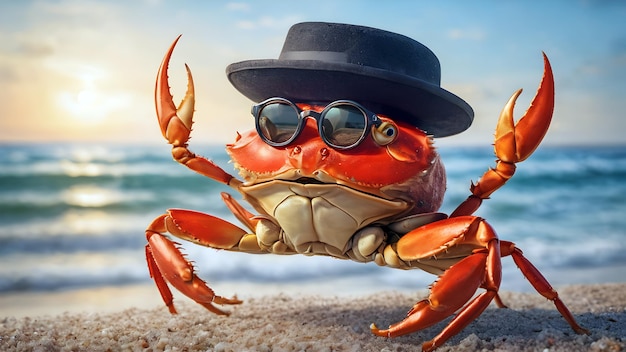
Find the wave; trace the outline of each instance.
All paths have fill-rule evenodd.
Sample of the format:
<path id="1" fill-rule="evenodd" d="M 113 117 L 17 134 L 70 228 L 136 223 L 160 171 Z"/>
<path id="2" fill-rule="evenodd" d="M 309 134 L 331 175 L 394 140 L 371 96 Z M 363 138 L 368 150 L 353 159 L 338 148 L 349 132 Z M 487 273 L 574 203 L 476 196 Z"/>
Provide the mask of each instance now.
<path id="1" fill-rule="evenodd" d="M 183 166 L 179 165 L 172 159 L 169 146 L 128 146 L 120 145 L 98 146 L 70 145 L 61 144 L 57 145 L 0 145 L 4 152 L 0 157 L 0 165 L 4 165 L 0 172 L 0 176 L 19 175 L 51 176 L 86 177 L 106 176 L 119 177 L 137 175 L 146 175 L 177 176 L 190 172 Z M 204 146 L 199 149 L 214 157 L 213 161 L 231 172 L 232 166 L 228 166 L 228 157 L 223 148 L 214 146 Z"/>
<path id="2" fill-rule="evenodd" d="M 98 209 L 103 211 L 118 212 L 152 211 L 172 207 L 189 206 L 206 207 L 211 204 L 209 200 L 214 199 L 212 204 L 221 203 L 220 192 L 233 192 L 228 187 L 207 183 L 200 183 L 195 187 L 186 189 L 158 186 L 165 183 L 160 181 L 152 182 L 147 181 L 140 187 L 116 186 L 104 186 L 91 183 L 73 185 L 61 190 L 16 190 L 0 193 L 0 218 L 11 222 L 11 219 L 22 220 L 30 216 L 37 217 L 55 217 L 72 210 L 89 209 Z M 163 191 L 156 191 L 162 187 Z M 187 182 L 188 186 L 193 183 Z"/>
<path id="3" fill-rule="evenodd" d="M 137 231 L 133 233 L 121 234 L 93 234 L 77 236 L 78 235 L 62 235 L 54 234 L 34 236 L 8 237 L 4 236 L 0 237 L 0 255 L 21 254 L 43 254 L 48 253 L 69 254 L 86 251 L 89 252 L 113 252 L 121 250 L 142 248 L 145 244 L 145 235 L 143 231 Z"/>
<path id="4" fill-rule="evenodd" d="M 433 275 L 417 270 L 400 270 L 378 266 L 373 263 L 365 264 L 325 257 L 258 255 L 215 250 L 184 243 L 184 251 L 195 264 L 197 274 L 209 283 L 218 282 L 282 283 L 347 278 L 353 277 L 391 289 L 400 288 L 423 289 L 437 279 Z M 0 260 L 0 292 L 65 290 L 70 288 L 129 284 L 150 282 L 142 245 L 138 248 L 121 248 L 115 251 L 80 251 L 68 253 L 40 253 L 1 255 Z M 602 270 L 610 267 L 626 265 L 622 248 L 612 247 L 610 242 L 591 243 L 591 247 L 572 244 L 555 248 L 553 243 L 530 240 L 517 243 L 526 255 L 542 272 L 555 272 L 570 270 Z M 504 284 L 517 289 L 532 290 L 517 269 L 510 258 L 503 258 Z M 548 279 L 562 282 L 563 278 L 553 276 Z M 20 270 L 14 270 L 16 262 L 20 262 Z M 624 276 L 612 278 L 617 281 L 623 281 Z"/>
<path id="5" fill-rule="evenodd" d="M 149 281 L 143 253 L 146 226 L 168 208 L 185 208 L 207 212 L 239 225 L 220 198 L 219 192 L 235 192 L 223 185 L 194 173 L 171 159 L 169 146 L 112 146 L 47 144 L 43 145 L 0 145 L 0 291 L 54 290 L 75 287 L 114 285 Z M 626 191 L 626 148 L 540 148 L 530 159 L 519 165 L 515 177 L 483 204 L 476 214 L 488 219 L 502 239 L 514 241 L 541 270 L 574 270 L 625 265 L 626 235 L 626 203 L 623 198 Z M 361 276 L 390 287 L 425 287 L 434 280 L 432 275 L 401 271 L 321 257 L 300 257 L 255 256 L 213 250 L 185 243 L 186 252 L 197 264 L 199 274 L 210 280 L 230 281 L 273 282 L 321 279 L 326 277 Z M 470 180 L 476 181 L 495 161 L 491 148 L 448 148 L 440 150 L 448 175 L 448 186 L 442 211 L 451 211 L 469 195 Z M 234 172 L 222 147 L 201 147 L 196 149 L 210 157 L 228 172 Z"/>
<path id="6" fill-rule="evenodd" d="M 121 250 L 115 253 L 101 253 L 87 252 L 66 254 L 62 256 L 54 254 L 48 255 L 43 254 L 3 256 L 0 261 L 0 292 L 43 291 L 64 290 L 74 288 L 129 284 L 149 281 L 147 266 L 141 264 L 141 251 Z M 20 262 L 20 270 L 16 272 L 14 263 Z"/>

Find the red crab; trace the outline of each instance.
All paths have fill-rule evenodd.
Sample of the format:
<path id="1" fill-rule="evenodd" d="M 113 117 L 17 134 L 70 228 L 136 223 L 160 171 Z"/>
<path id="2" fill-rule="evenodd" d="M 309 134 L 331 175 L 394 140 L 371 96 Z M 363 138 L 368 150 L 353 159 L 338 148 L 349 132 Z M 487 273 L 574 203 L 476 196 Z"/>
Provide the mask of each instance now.
<path id="1" fill-rule="evenodd" d="M 554 304 L 576 333 L 588 333 L 576 321 L 549 283 L 512 242 L 500 240 L 487 221 L 471 214 L 514 174 L 515 163 L 525 160 L 540 143 L 550 124 L 554 103 L 554 83 L 549 60 L 544 56 L 544 75 L 538 91 L 525 115 L 515 125 L 513 117 L 514 104 L 521 91 L 515 92 L 502 111 L 495 133 L 496 167 L 488 170 L 477 183 L 471 185 L 471 195 L 449 215 L 438 212 L 446 186 L 445 172 L 431 136 L 412 126 L 385 116 L 377 116 L 378 124 L 373 125 L 356 147 L 345 150 L 331 147 L 320 135 L 320 124 L 311 116 L 305 117 L 301 131 L 294 140 L 283 146 L 268 145 L 255 129 L 243 133 L 225 148 L 244 181 L 238 180 L 208 160 L 191 152 L 187 146 L 194 108 L 193 79 L 187 66 L 188 90 L 179 107 L 175 106 L 169 92 L 167 69 L 177 38 L 166 54 L 158 72 L 155 95 L 157 114 L 162 133 L 173 148 L 172 153 L 175 160 L 200 174 L 232 187 L 255 209 L 258 215 L 247 211 L 228 194 L 221 194 L 224 202 L 246 229 L 210 215 L 190 210 L 171 209 L 154 220 L 147 229 L 146 255 L 150 273 L 171 313 L 176 313 L 168 284 L 216 314 L 229 315 L 214 305 L 241 304 L 240 299 L 218 296 L 195 274 L 193 266 L 166 234 L 201 245 L 223 250 L 257 253 L 322 255 L 402 269 L 421 269 L 439 276 L 432 286 L 428 298 L 416 303 L 405 319 L 383 330 L 371 324 L 371 331 L 378 336 L 393 337 L 410 333 L 428 327 L 458 312 L 440 333 L 422 346 L 424 350 L 433 350 L 477 318 L 493 299 L 499 307 L 505 307 L 498 295 L 502 272 L 501 257 L 510 256 L 537 291 Z M 320 112 L 324 107 L 298 103 L 294 108 L 300 111 Z M 485 291 L 472 298 L 480 287 Z"/>

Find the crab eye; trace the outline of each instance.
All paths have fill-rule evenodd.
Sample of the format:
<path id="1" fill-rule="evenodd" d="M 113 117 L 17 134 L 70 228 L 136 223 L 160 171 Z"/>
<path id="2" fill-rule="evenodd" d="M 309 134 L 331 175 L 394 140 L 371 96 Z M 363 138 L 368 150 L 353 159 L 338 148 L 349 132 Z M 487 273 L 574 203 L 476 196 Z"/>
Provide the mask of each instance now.
<path id="1" fill-rule="evenodd" d="M 382 146 L 389 144 L 395 140 L 398 134 L 398 130 L 396 125 L 390 122 L 382 122 L 378 127 L 373 128 L 372 134 L 374 141 L 378 144 Z"/>

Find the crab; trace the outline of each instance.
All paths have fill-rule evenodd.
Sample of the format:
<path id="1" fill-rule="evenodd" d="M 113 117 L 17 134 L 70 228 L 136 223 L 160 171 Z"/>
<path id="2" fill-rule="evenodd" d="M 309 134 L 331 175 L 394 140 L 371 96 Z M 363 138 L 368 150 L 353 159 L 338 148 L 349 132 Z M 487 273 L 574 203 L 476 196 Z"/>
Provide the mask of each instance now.
<path id="1" fill-rule="evenodd" d="M 469 197 L 449 215 L 439 212 L 446 186 L 444 167 L 429 135 L 417 128 L 381 115 L 382 124 L 373 127 L 361 144 L 352 149 L 342 150 L 330 147 L 320 137 L 315 119 L 307 117 L 302 132 L 288 145 L 277 147 L 266 144 L 254 129 L 237 135 L 235 142 L 225 147 L 243 181 L 237 179 L 209 160 L 188 150 L 195 99 L 193 80 L 189 67 L 185 65 L 188 80 L 187 92 L 177 108 L 169 91 L 167 69 L 179 36 L 170 46 L 158 70 L 155 92 L 156 113 L 162 134 L 171 145 L 173 158 L 193 171 L 229 186 L 240 194 L 258 214 L 253 214 L 227 193 L 222 193 L 223 201 L 245 229 L 212 215 L 189 210 L 171 209 L 154 220 L 146 230 L 146 257 L 150 274 L 170 312 L 177 313 L 169 285 L 217 315 L 230 315 L 216 305 L 240 305 L 242 300 L 217 295 L 196 273 L 192 264 L 168 235 L 204 246 L 222 250 L 255 253 L 321 255 L 401 269 L 420 269 L 438 276 L 427 297 L 414 305 L 403 320 L 383 330 L 371 324 L 371 333 L 384 337 L 395 337 L 421 330 L 457 313 L 439 334 L 421 346 L 425 352 L 440 346 L 479 316 L 493 300 L 500 307 L 506 307 L 498 295 L 502 271 L 500 258 L 510 256 L 538 293 L 550 300 L 576 333 L 586 334 L 550 284 L 514 243 L 499 239 L 491 225 L 483 218 L 472 215 L 486 199 L 513 176 L 517 163 L 529 157 L 541 142 L 550 124 L 554 103 L 554 83 L 550 63 L 544 53 L 544 74 L 537 92 L 524 116 L 515 124 L 512 110 L 522 89 L 514 93 L 503 109 L 496 127 L 494 147 L 497 158 L 495 167 L 489 168 L 476 184 L 471 184 Z M 319 111 L 322 107 L 301 102 L 298 109 Z"/>

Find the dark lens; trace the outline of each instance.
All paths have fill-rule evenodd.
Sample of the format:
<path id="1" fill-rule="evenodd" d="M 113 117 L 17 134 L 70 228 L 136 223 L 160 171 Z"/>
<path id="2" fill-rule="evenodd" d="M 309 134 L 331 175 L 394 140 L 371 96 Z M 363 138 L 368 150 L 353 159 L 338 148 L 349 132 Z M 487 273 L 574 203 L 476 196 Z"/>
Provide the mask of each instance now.
<path id="1" fill-rule="evenodd" d="M 364 113 L 354 106 L 348 105 L 338 105 L 330 108 L 323 114 L 321 124 L 322 128 L 321 132 L 327 142 L 334 146 L 343 147 L 349 147 L 354 145 L 361 139 L 365 132 L 366 128 L 366 119 Z"/>
<path id="2" fill-rule="evenodd" d="M 260 110 L 258 119 L 259 131 L 265 139 L 278 144 L 287 142 L 293 137 L 297 130 L 299 121 L 299 115 L 297 110 L 293 106 L 282 103 L 276 102 L 267 105 Z"/>

